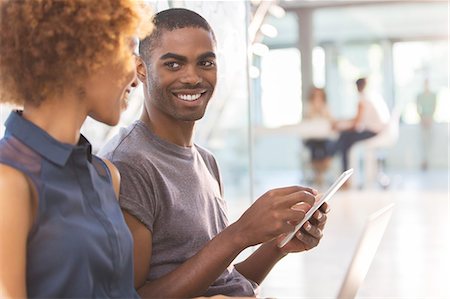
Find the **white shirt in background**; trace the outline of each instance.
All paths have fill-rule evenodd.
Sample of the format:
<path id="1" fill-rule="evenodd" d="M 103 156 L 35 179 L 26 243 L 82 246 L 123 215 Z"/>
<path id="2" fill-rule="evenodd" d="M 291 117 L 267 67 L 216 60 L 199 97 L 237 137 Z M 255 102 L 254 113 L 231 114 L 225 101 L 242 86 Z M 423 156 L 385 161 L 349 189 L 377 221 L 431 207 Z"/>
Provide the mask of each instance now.
<path id="1" fill-rule="evenodd" d="M 360 131 L 368 130 L 373 132 L 378 133 L 386 126 L 389 121 L 390 115 L 389 110 L 384 100 L 381 96 L 375 94 L 359 93 L 359 102 L 363 107 L 362 115 L 356 129 Z"/>

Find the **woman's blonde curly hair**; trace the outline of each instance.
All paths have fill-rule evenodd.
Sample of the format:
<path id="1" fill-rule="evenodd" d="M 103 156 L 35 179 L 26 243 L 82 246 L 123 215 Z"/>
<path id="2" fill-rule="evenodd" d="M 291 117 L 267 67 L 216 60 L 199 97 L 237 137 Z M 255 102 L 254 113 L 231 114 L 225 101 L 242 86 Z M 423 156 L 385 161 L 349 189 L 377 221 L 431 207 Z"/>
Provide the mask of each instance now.
<path id="1" fill-rule="evenodd" d="M 9 103 L 21 106 L 26 102 L 37 106 L 50 96 L 61 92 L 67 87 L 75 84 L 99 67 L 108 63 L 108 57 L 116 57 L 121 58 L 123 54 L 129 56 L 129 38 L 133 36 L 144 37 L 151 32 L 151 13 L 148 7 L 144 7 L 142 2 L 130 0 L 17 0 L 0 0 L 0 103 Z"/>

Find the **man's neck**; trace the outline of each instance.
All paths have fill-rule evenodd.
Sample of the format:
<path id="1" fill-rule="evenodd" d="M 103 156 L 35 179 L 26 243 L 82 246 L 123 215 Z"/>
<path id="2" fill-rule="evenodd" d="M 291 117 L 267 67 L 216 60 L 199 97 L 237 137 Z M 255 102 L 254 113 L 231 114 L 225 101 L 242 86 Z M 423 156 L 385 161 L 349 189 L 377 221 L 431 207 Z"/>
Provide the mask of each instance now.
<path id="1" fill-rule="evenodd" d="M 144 122 L 148 129 L 152 131 L 156 135 L 160 138 L 171 143 L 184 147 L 191 147 L 193 143 L 193 138 L 194 132 L 195 122 L 184 121 L 174 120 L 161 113 L 156 113 L 148 112 L 146 108 L 144 108 L 140 118 L 141 121 Z"/>

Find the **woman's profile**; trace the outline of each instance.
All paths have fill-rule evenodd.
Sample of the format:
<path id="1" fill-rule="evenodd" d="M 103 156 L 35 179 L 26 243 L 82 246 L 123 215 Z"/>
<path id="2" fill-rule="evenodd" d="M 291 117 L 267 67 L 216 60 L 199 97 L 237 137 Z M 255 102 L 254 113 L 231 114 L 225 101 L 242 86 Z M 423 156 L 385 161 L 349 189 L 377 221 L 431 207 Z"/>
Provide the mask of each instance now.
<path id="1" fill-rule="evenodd" d="M 80 133 L 80 128 L 87 116 L 109 125 L 117 124 L 123 104 L 135 79 L 135 58 L 133 53 L 137 36 L 143 37 L 151 28 L 142 21 L 145 10 L 138 2 L 125 0 L 117 1 L 104 0 L 88 1 L 71 0 L 13 1 L 2 0 L 0 4 L 0 69 L 0 103 L 11 103 L 22 108 L 12 112 L 5 123 L 6 129 L 4 138 L 0 140 L 0 265 L 0 290 L 2 297 L 75 298 L 130 298 L 137 297 L 133 285 L 132 239 L 125 223 L 116 198 L 120 178 L 114 166 L 92 154 L 90 143 Z"/>

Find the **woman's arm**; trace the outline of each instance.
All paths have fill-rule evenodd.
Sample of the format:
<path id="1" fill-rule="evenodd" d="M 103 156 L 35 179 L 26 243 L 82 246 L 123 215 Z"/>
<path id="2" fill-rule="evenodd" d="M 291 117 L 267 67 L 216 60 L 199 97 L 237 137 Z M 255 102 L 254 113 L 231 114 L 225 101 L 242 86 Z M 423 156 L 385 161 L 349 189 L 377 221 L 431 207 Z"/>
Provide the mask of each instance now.
<path id="1" fill-rule="evenodd" d="M 1 238 L 0 247 L 0 293 L 2 298 L 24 298 L 27 296 L 26 287 L 26 259 L 27 237 L 34 220 L 35 200 L 34 191 L 25 175 L 19 171 L 8 166 L 0 164 L 0 234 Z"/>

